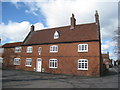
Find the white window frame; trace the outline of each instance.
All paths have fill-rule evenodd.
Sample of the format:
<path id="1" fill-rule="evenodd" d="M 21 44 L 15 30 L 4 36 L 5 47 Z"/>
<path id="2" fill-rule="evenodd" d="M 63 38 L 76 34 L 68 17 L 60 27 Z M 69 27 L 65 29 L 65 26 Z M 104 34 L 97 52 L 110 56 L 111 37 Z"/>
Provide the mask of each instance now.
<path id="1" fill-rule="evenodd" d="M 58 60 L 56 59 L 49 59 L 49 68 L 57 68 L 58 66 Z M 55 65 L 56 63 L 56 67 Z"/>
<path id="2" fill-rule="evenodd" d="M 57 53 L 58 51 L 58 45 L 53 45 L 51 46 L 50 47 L 50 52 L 53 53 Z"/>
<path id="3" fill-rule="evenodd" d="M 54 35 L 54 39 L 58 39 L 59 38 L 59 34 L 58 31 L 55 31 Z"/>
<path id="4" fill-rule="evenodd" d="M 25 66 L 31 67 L 32 66 L 32 58 L 26 58 Z M 27 63 L 31 63 L 31 64 L 27 64 Z M 31 60 L 31 62 L 29 60 Z M 29 62 L 27 62 L 27 61 L 29 61 Z M 28 60 L 28 59 L 30 59 Z"/>
<path id="5" fill-rule="evenodd" d="M 32 46 L 28 46 L 27 49 L 27 53 L 32 53 L 33 49 L 33 47 Z"/>
<path id="6" fill-rule="evenodd" d="M 14 58 L 14 65 L 20 65 L 21 59 L 19 58 Z"/>
<path id="7" fill-rule="evenodd" d="M 88 60 L 86 59 L 78 59 L 78 70 L 88 70 Z M 87 69 L 85 66 L 87 63 Z M 79 64 L 81 67 L 82 68 L 79 68 Z M 83 64 L 83 68 L 82 66 Z"/>
<path id="8" fill-rule="evenodd" d="M 22 47 L 20 45 L 19 47 L 15 47 L 15 53 L 20 53 L 22 51 Z"/>
<path id="9" fill-rule="evenodd" d="M 78 44 L 78 52 L 88 52 L 88 44 Z M 86 45 L 86 50 L 85 48 Z"/>
<path id="10" fill-rule="evenodd" d="M 39 55 L 41 55 L 42 49 L 42 47 L 39 47 L 38 50 Z"/>

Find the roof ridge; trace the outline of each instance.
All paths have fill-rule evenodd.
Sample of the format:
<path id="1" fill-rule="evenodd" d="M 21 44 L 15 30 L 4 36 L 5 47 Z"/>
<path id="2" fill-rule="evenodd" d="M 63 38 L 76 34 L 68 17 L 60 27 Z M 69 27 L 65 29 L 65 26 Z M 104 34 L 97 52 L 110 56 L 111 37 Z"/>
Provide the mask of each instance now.
<path id="1" fill-rule="evenodd" d="M 71 26 L 69 25 L 66 26 L 56 27 L 44 29 L 33 31 L 35 32 L 47 30 L 52 30 L 60 28 L 64 28 L 69 27 Z M 80 24 L 74 25 L 77 26 L 81 26 L 85 25 L 96 24 L 96 22 L 94 22 L 90 23 Z"/>

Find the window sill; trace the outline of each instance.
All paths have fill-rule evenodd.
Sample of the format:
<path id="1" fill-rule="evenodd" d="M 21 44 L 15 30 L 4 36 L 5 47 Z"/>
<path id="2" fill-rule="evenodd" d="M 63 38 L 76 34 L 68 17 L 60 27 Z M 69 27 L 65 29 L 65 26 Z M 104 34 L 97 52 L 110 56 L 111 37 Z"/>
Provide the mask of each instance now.
<path id="1" fill-rule="evenodd" d="M 48 67 L 50 68 L 57 69 L 57 67 Z"/>
<path id="2" fill-rule="evenodd" d="M 77 51 L 80 52 L 89 52 L 87 51 Z"/>
<path id="3" fill-rule="evenodd" d="M 19 64 L 13 64 L 16 66 L 21 65 Z"/>
<path id="4" fill-rule="evenodd" d="M 24 66 L 31 67 L 32 67 L 32 65 L 26 65 Z"/>
<path id="5" fill-rule="evenodd" d="M 79 69 L 77 70 L 82 70 L 83 72 L 83 70 L 87 71 L 89 69 Z"/>
<path id="6" fill-rule="evenodd" d="M 59 52 L 50 51 L 50 53 L 57 53 Z"/>

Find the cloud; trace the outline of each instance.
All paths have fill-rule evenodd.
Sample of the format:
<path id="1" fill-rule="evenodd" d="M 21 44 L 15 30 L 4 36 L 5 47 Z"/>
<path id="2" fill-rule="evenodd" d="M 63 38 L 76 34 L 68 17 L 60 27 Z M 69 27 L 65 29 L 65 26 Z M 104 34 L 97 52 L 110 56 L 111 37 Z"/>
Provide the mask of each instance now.
<path id="1" fill-rule="evenodd" d="M 31 24 L 27 21 L 19 22 L 21 23 L 9 21 L 9 23 L 7 25 L 3 23 L 1 24 L 0 25 L 0 31 L 2 35 L 2 40 L 3 42 L 8 39 L 11 41 L 9 42 L 23 41 L 27 35 L 30 31 L 30 28 Z M 38 23 L 33 24 L 35 25 L 35 30 L 39 30 L 45 27 L 42 25 L 44 24 Z"/>
<path id="2" fill-rule="evenodd" d="M 3 36 L 2 35 L 3 40 L 10 39 L 12 41 L 19 41 L 23 40 L 24 37 L 25 39 L 26 33 L 28 33 L 29 28 L 28 28 L 30 24 L 29 22 L 25 21 L 21 22 L 21 23 L 9 21 L 9 22 L 6 26 L 3 22 L 0 26 L 0 30 L 3 30 L 1 31 Z"/>
<path id="3" fill-rule="evenodd" d="M 16 6 L 16 8 L 20 8 L 21 6 L 18 2 L 22 1 L 20 0 L 11 0 L 9 1 L 13 3 L 12 4 Z"/>
<path id="4" fill-rule="evenodd" d="M 99 10 L 98 11 L 100 15 L 101 33 L 102 40 L 107 39 L 113 38 L 114 36 L 113 32 L 117 29 L 118 23 L 118 4 L 118 0 L 109 0 L 105 2 L 104 0 L 103 1 L 99 0 L 35 0 L 29 1 L 25 0 L 23 3 L 29 8 L 24 11 L 27 13 L 31 13 L 36 16 L 40 16 L 39 15 L 38 13 L 42 13 L 45 16 L 46 20 L 46 25 L 49 27 L 58 27 L 63 26 L 70 25 L 70 18 L 72 13 L 76 14 L 75 15 L 76 20 L 77 24 L 93 22 L 95 21 L 94 18 L 95 20 L 94 16 L 95 10 Z M 18 0 L 18 2 L 20 1 L 22 0 Z M 12 1 L 13 3 L 15 2 L 13 1 Z"/>
<path id="5" fill-rule="evenodd" d="M 34 2 L 30 3 L 28 2 L 24 2 L 24 3 L 28 8 L 29 9 L 24 11 L 29 14 L 30 13 L 31 13 L 36 16 L 38 16 L 37 10 L 38 12 L 39 8 L 37 6 L 36 8 L 36 3 Z"/>
<path id="6" fill-rule="evenodd" d="M 110 59 L 117 60 L 117 55 L 118 57 L 117 52 L 118 52 L 116 46 L 117 48 L 117 42 L 116 41 L 106 40 L 108 41 L 103 41 L 102 46 L 101 44 L 102 53 L 105 54 L 108 52 L 109 52 Z"/>
<path id="7" fill-rule="evenodd" d="M 106 40 L 108 41 L 104 41 L 101 46 L 102 51 L 107 50 L 108 50 L 112 47 L 117 47 L 117 42 L 115 41 Z"/>
<path id="8" fill-rule="evenodd" d="M 118 55 L 115 54 L 117 53 L 111 53 L 113 52 L 109 53 L 110 59 L 117 60 L 118 56 Z"/>
<path id="9" fill-rule="evenodd" d="M 39 14 L 45 15 L 44 16 L 46 20 L 46 26 L 47 24 L 48 28 L 53 27 L 58 27 L 68 25 L 70 25 L 70 18 L 72 13 L 76 14 L 75 15 L 77 25 L 78 24 L 93 22 L 95 21 L 94 13 L 95 15 L 95 10 L 98 10 L 100 19 L 101 32 L 102 42 L 102 52 L 105 52 L 112 49 L 109 48 L 117 46 L 116 45 L 116 41 L 109 41 L 115 36 L 114 31 L 117 30 L 118 24 L 118 3 L 117 3 L 119 0 L 82 0 L 23 0 L 8 0 L 10 1 L 18 8 L 20 8 L 20 3 L 17 2 L 23 2 L 26 7 L 27 5 L 27 7 L 25 11 L 26 13 L 30 14 L 30 13 L 38 17 L 39 17 Z M 8 38 L 9 38 L 8 36 L 10 36 L 10 40 L 11 38 L 14 42 L 14 40 L 23 40 L 25 38 L 19 36 L 19 38 L 17 39 L 16 34 L 8 31 L 8 32 L 6 35 L 7 35 L 8 34 L 7 39 Z M 39 30 L 40 28 L 44 28 L 43 24 L 38 22 L 38 23 L 34 24 L 36 25 L 36 28 L 34 29 Z M 28 22 L 29 23 L 25 25 L 28 25 L 27 28 L 23 29 L 25 30 L 24 35 L 23 32 L 19 32 L 23 34 L 25 37 L 27 32 L 28 34 L 30 23 Z M 8 30 L 7 25 L 4 25 L 7 29 Z M 11 33 L 12 33 L 12 35 L 10 35 L 8 33 Z M 15 35 L 12 39 L 13 34 Z M 111 53 L 114 53 L 112 50 Z M 19 22 L 18 25 L 20 24 Z M 12 23 L 14 23 L 13 21 Z M 21 23 L 23 23 L 22 21 Z M 9 27 L 9 24 L 8 25 Z M 104 41 L 105 40 L 107 41 Z"/>
<path id="10" fill-rule="evenodd" d="M 102 39 L 113 39 L 115 36 L 116 35 L 115 31 L 117 31 L 118 24 L 118 20 L 116 19 L 109 21 L 108 19 L 108 23 L 106 25 L 102 26 L 101 27 L 101 35 Z"/>
<path id="11" fill-rule="evenodd" d="M 45 3 L 43 4 L 39 3 L 38 2 L 36 6 L 40 8 L 41 12 L 45 15 L 47 23 L 48 26 L 51 27 L 56 27 L 60 26 L 69 25 L 70 23 L 70 18 L 72 13 L 76 14 L 75 15 L 76 20 L 77 24 L 85 23 L 94 22 L 95 17 L 94 16 L 95 10 L 98 10 L 100 17 L 101 29 L 101 33 L 102 39 L 109 39 L 113 37 L 114 36 L 113 32 L 117 29 L 118 23 L 118 13 L 117 15 L 118 11 L 118 3 L 110 2 L 103 2 L 87 1 L 88 2 L 84 1 L 78 0 L 73 1 L 61 0 L 56 0 L 56 1 Z M 86 6 L 87 4 L 87 8 Z"/>
<path id="12" fill-rule="evenodd" d="M 102 51 L 107 50 L 108 50 L 110 46 L 108 45 L 101 45 L 101 47 Z"/>
<path id="13" fill-rule="evenodd" d="M 115 41 L 105 41 L 105 45 L 106 44 L 110 46 L 117 46 L 117 42 Z"/>
<path id="14" fill-rule="evenodd" d="M 94 16 L 93 18 L 94 14 L 92 13 L 94 13 L 95 9 L 91 9 L 95 7 L 95 6 L 94 2 L 90 1 L 84 2 L 86 1 L 74 0 L 76 1 L 72 0 L 56 0 L 52 2 L 50 1 L 46 3 L 36 3 L 36 7 L 40 8 L 40 11 L 44 14 L 46 18 L 47 24 L 50 27 L 57 27 L 67 25 L 71 24 L 70 23 L 70 18 L 72 13 L 76 14 L 75 15 L 76 20 L 77 24 L 81 23 L 94 21 Z M 84 6 L 87 5 L 87 8 Z M 91 16 L 92 14 L 93 14 L 93 16 Z"/>
<path id="15" fill-rule="evenodd" d="M 35 26 L 35 30 L 38 30 L 45 29 L 44 25 L 41 23 L 35 23 L 34 26 Z"/>

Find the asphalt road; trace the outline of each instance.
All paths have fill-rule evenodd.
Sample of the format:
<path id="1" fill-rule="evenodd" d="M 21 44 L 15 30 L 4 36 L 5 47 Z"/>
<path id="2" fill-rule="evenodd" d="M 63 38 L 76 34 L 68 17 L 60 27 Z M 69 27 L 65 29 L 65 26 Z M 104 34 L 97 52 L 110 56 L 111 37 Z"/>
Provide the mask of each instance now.
<path id="1" fill-rule="evenodd" d="M 3 77 L 2 75 L 2 88 L 118 88 L 118 68 L 115 67 L 110 69 L 108 75 L 101 77 L 83 77 L 79 76 L 63 75 L 49 74 L 45 73 L 41 73 L 25 71 L 15 70 L 3 70 L 2 73 Z"/>

